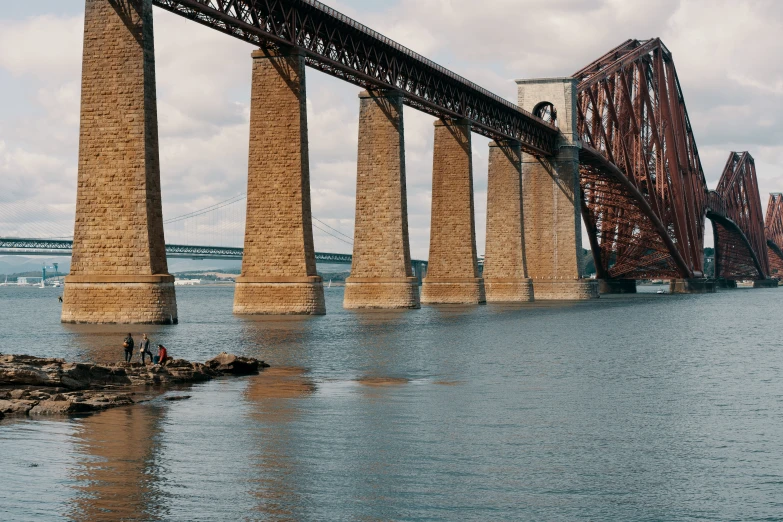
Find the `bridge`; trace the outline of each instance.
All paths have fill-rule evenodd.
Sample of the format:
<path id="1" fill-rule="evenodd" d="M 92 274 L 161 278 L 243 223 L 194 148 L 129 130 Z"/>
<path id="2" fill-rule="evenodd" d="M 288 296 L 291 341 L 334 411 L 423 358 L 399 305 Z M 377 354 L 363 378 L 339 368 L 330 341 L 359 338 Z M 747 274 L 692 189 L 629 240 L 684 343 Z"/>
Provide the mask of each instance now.
<path id="1" fill-rule="evenodd" d="M 765 233 L 768 250 L 768 256 L 770 263 L 770 270 L 773 276 L 777 278 L 783 278 L 783 194 L 779 193 L 772 193 L 769 198 L 765 221 Z"/>
<path id="2" fill-rule="evenodd" d="M 350 277 L 346 280 L 345 308 L 410 308 L 445 303 L 522 302 L 538 299 L 593 299 L 599 296 L 599 282 L 583 278 L 582 226 L 584 222 L 603 293 L 634 291 L 636 279 L 670 278 L 672 292 L 714 292 L 716 282 L 705 278 L 703 252 L 706 220 L 710 218 L 715 236 L 717 278 L 723 282 L 752 278 L 759 286 L 776 285 L 780 268 L 781 222 L 780 199 L 771 200 L 765 222 L 752 155 L 745 151 L 731 152 L 717 188 L 709 190 L 672 55 L 660 39 L 627 41 L 569 77 L 519 80 L 517 104 L 508 101 L 315 0 L 86 0 L 77 201 L 71 270 L 66 282 L 62 319 L 66 322 L 177 322 L 176 297 L 165 259 L 174 245 L 165 246 L 161 205 L 153 31 L 153 5 L 252 45 L 249 166 L 242 269 L 235 288 L 235 314 L 325 314 L 322 283 L 315 270 L 310 199 L 306 94 L 307 66 L 360 87 L 356 203 Z M 413 272 L 408 235 L 403 104 L 434 116 L 431 228 L 428 267 L 420 292 Z M 479 270 L 475 236 L 471 134 L 490 137 L 486 243 L 483 275 Z M 186 255 L 201 247 L 181 247 Z"/>
<path id="3" fill-rule="evenodd" d="M 579 80 L 577 104 L 579 135 L 584 142 L 580 152 L 580 188 L 582 192 L 582 212 L 596 263 L 597 275 L 610 287 L 623 287 L 628 280 L 647 278 L 679 278 L 682 289 L 707 290 L 712 283 L 704 280 L 703 250 L 705 219 L 710 218 L 713 227 L 716 255 L 716 278 L 725 280 L 752 279 L 760 286 L 778 284 L 771 277 L 765 237 L 764 223 L 753 158 L 748 152 L 731 152 L 716 190 L 708 189 L 674 63 L 670 52 L 658 38 L 645 41 L 629 40 L 574 75 Z"/>
<path id="4" fill-rule="evenodd" d="M 73 247 L 73 239 L 18 238 L 0 238 L 0 255 L 47 256 L 71 256 Z M 234 247 L 187 245 L 165 244 L 166 258 L 184 258 L 196 260 L 241 260 L 243 256 L 243 249 Z M 352 254 L 315 252 L 315 259 L 317 263 L 340 264 L 352 264 Z M 415 275 L 420 283 L 426 273 L 427 261 L 417 260 L 411 260 L 412 265 Z"/>

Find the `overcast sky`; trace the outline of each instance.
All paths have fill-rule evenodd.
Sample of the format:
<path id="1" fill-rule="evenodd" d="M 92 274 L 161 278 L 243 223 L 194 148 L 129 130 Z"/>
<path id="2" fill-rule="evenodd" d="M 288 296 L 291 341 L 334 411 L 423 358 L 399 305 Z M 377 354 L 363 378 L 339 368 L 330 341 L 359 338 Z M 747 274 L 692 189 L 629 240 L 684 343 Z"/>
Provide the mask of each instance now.
<path id="1" fill-rule="evenodd" d="M 708 182 L 714 188 L 730 150 L 748 150 L 755 157 L 764 209 L 769 191 L 783 191 L 783 26 L 783 2 L 772 0 L 739 1 L 694 0 L 482 0 L 443 0 L 344 0 L 327 4 L 506 98 L 516 101 L 515 78 L 568 76 L 628 38 L 644 39 L 659 36 L 673 53 Z M 0 20 L 0 236 L 35 231 L 15 229 L 3 221 L 2 209 L 29 213 L 29 219 L 65 223 L 63 233 L 71 233 L 75 199 L 84 0 L 39 0 L 35 2 L 4 2 Z M 251 46 L 156 8 L 155 35 L 164 217 L 169 218 L 230 198 L 246 189 Z M 353 229 L 359 88 L 308 69 L 308 109 L 313 215 L 351 237 Z M 427 258 L 432 158 L 432 118 L 405 107 L 405 121 L 411 250 L 414 258 Z M 479 253 L 484 251 L 488 140 L 473 134 L 477 240 Z M 350 246 L 316 229 L 316 250 L 350 252 Z M 54 225 L 42 223 L 40 230 L 50 230 Z"/>

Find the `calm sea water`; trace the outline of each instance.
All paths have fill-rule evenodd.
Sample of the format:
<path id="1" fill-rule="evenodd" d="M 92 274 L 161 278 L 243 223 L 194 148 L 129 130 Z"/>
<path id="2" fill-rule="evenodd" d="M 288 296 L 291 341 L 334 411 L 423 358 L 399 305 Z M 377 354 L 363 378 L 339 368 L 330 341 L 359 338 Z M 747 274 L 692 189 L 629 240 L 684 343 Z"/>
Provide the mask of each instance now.
<path id="1" fill-rule="evenodd" d="M 641 295 L 606 298 L 590 303 L 512 306 L 432 307 L 406 312 L 352 312 L 341 309 L 342 288 L 327 289 L 327 317 L 246 319 L 231 315 L 232 288 L 177 288 L 180 325 L 130 329 L 165 344 L 174 356 L 202 361 L 223 350 L 263 358 L 274 366 L 258 377 L 216 381 L 193 387 L 186 402 L 155 401 L 82 418 L 0 421 L 0 520 L 625 520 L 783 520 L 783 344 L 781 338 L 783 290 L 736 290 L 701 296 Z M 128 327 L 67 326 L 59 323 L 58 289 L 0 288 L 0 351 L 91 361 L 114 361 L 122 358 L 121 340 Z"/>

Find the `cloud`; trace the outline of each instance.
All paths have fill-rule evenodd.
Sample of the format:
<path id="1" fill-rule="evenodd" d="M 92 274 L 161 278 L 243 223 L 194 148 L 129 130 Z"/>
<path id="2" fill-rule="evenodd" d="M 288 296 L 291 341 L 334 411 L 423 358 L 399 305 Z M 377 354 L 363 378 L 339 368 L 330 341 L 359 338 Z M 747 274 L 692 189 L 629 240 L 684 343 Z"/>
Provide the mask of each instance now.
<path id="1" fill-rule="evenodd" d="M 24 21 L 0 19 L 0 49 L 4 49 L 0 56 L 0 68 L 5 69 L 15 76 L 31 76 L 44 82 L 57 81 L 78 76 L 81 68 L 81 58 L 83 23 L 83 16 L 73 17 L 58 17 L 39 12 L 39 15 Z"/>

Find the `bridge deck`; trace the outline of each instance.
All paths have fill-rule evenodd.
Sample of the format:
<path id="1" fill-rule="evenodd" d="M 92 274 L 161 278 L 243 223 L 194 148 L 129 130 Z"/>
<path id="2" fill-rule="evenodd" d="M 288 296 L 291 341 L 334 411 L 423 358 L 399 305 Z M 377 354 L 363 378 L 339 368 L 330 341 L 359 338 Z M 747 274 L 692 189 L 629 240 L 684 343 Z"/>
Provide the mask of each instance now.
<path id="1" fill-rule="evenodd" d="M 519 141 L 526 152 L 538 155 L 550 155 L 554 150 L 558 134 L 557 128 L 523 110 L 506 100 L 315 0 L 259 0 L 254 2 L 211 0 L 153 0 L 154 5 L 260 47 L 293 47 L 302 51 L 309 66 L 366 89 L 390 89 L 405 93 L 404 102 L 410 106 L 438 117 L 470 120 L 473 131 L 494 139 L 511 139 Z"/>
<path id="2" fill-rule="evenodd" d="M 29 256 L 38 255 L 66 256 L 71 254 L 72 248 L 72 240 L 66 239 L 7 238 L 0 238 L 0 255 L 25 255 Z M 244 249 L 233 247 L 181 245 L 172 245 L 166 244 L 166 255 L 170 258 L 185 258 L 201 260 L 206 259 L 241 260 Z M 352 264 L 352 254 L 316 252 L 316 261 L 321 263 Z M 420 260 L 412 260 L 413 263 L 426 265 L 428 261 Z"/>

